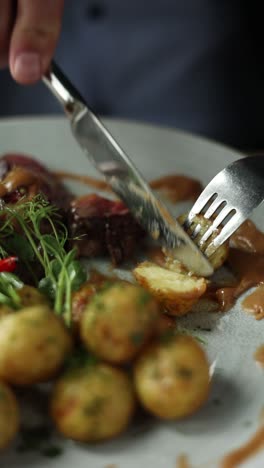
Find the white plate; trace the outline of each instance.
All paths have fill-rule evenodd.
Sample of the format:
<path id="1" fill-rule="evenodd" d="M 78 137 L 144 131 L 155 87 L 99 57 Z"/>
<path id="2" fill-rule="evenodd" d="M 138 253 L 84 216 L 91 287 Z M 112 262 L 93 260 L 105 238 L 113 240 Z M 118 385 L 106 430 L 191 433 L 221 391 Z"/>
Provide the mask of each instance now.
<path id="1" fill-rule="evenodd" d="M 66 468 L 104 468 L 112 464 L 119 468 L 175 468 L 177 455 L 187 453 L 194 468 L 201 463 L 211 462 L 207 467 L 217 467 L 219 457 L 246 441 L 258 427 L 258 419 L 264 403 L 264 373 L 254 364 L 253 355 L 257 347 L 264 343 L 264 323 L 246 315 L 240 308 L 239 300 L 235 308 L 226 314 L 213 314 L 209 317 L 195 314 L 182 321 L 192 326 L 209 324 L 213 328 L 213 332 L 199 332 L 207 341 L 206 349 L 214 367 L 213 387 L 208 404 L 196 415 L 187 420 L 175 423 L 161 423 L 157 422 L 144 432 L 128 434 L 112 442 L 95 446 L 85 447 L 67 441 L 62 456 L 54 459 L 47 459 L 36 454 L 20 455 L 13 449 L 0 457 L 0 468 L 29 468 L 33 467 Z M 193 176 L 206 183 L 220 170 L 229 163 L 238 158 L 239 154 L 225 147 L 175 131 L 136 124 L 116 121 L 107 121 L 108 127 L 131 156 L 144 175 L 149 179 L 173 172 Z M 0 123 L 0 153 L 14 151 L 23 152 L 35 155 L 53 169 L 72 171 L 76 173 L 96 174 L 71 137 L 67 124 L 63 119 L 49 118 L 36 118 L 34 119 L 7 120 Z M 258 457 L 253 458 L 243 465 L 244 468 L 264 468 L 264 453 L 259 453 Z M 258 210 L 255 214 L 255 219 L 263 229 L 263 211 Z M 220 405 L 215 404 L 216 399 L 220 399 Z"/>

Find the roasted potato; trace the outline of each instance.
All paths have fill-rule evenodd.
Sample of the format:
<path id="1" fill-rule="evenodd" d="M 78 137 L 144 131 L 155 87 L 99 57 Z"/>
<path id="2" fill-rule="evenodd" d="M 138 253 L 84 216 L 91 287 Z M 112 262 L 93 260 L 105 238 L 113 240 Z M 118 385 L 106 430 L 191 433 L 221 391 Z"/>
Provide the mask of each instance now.
<path id="1" fill-rule="evenodd" d="M 79 324 L 84 311 L 89 303 L 90 303 L 94 295 L 107 284 L 112 283 L 115 281 L 113 278 L 109 278 L 95 271 L 90 275 L 89 280 L 83 284 L 79 290 L 74 292 L 72 298 L 72 317 L 74 325 Z"/>
<path id="2" fill-rule="evenodd" d="M 205 279 L 194 276 L 188 275 L 185 270 L 172 271 L 150 262 L 143 262 L 136 267 L 133 271 L 135 277 L 139 284 L 149 291 L 164 307 L 168 313 L 178 316 L 188 313 L 192 307 L 204 293 L 208 284 Z"/>
<path id="3" fill-rule="evenodd" d="M 7 385 L 0 381 L 0 451 L 6 448 L 16 435 L 18 431 L 20 418 L 19 414 L 19 410 L 15 395 L 11 389 Z"/>
<path id="4" fill-rule="evenodd" d="M 200 408 L 207 398 L 210 386 L 209 371 L 209 365 L 204 351 L 194 338 L 184 335 L 170 335 L 164 336 L 163 339 L 152 344 L 140 355 L 134 366 L 134 378 L 137 393 L 140 401 L 145 408 L 158 417 L 166 419 L 175 419 L 182 418 L 191 414 Z"/>
<path id="5" fill-rule="evenodd" d="M 4 317 L 12 313 L 14 313 L 14 310 L 6 305 L 1 305 L 0 308 L 0 320 Z"/>
<path id="6" fill-rule="evenodd" d="M 54 422 L 58 430 L 66 437 L 77 441 L 88 442 L 100 441 L 114 437 L 124 431 L 131 419 L 135 408 L 135 396 L 132 382 L 124 372 L 106 364 L 100 363 L 88 365 L 78 369 L 72 370 L 60 377 L 54 388 L 51 401 L 51 414 Z"/>
<path id="7" fill-rule="evenodd" d="M 0 332 L 0 378 L 9 383 L 19 385 L 27 385 L 44 381 L 54 377 L 62 365 L 67 354 L 71 349 L 71 338 L 62 322 L 47 306 L 42 305 L 29 307 L 15 313 L 3 317 L 1 321 Z"/>
<path id="8" fill-rule="evenodd" d="M 20 297 L 22 305 L 22 307 L 28 307 L 41 304 L 48 305 L 48 299 L 34 287 L 28 285 L 24 285 L 20 290 L 19 288 L 17 292 Z"/>
<path id="9" fill-rule="evenodd" d="M 122 363 L 130 361 L 142 347 L 151 335 L 155 328 L 155 324 L 159 314 L 159 307 L 157 303 L 148 292 L 139 286 L 119 281 L 114 284 L 110 284 L 107 288 L 97 293 L 84 312 L 81 323 L 81 337 L 85 346 L 98 356 L 110 363 Z"/>
<path id="10" fill-rule="evenodd" d="M 209 260 L 215 270 L 221 267 L 227 259 L 229 251 L 229 242 L 227 241 L 221 245 L 212 255 L 209 255 Z M 196 238 L 197 243 L 203 235 L 212 224 L 211 220 L 207 219 L 202 215 L 196 215 L 193 220 L 194 225 L 201 224 L 201 229 L 199 233 Z M 210 243 L 219 233 L 222 228 L 217 228 L 214 232 L 210 238 Z M 187 216 L 186 214 L 179 217 L 178 220 L 181 224 L 183 224 Z"/>

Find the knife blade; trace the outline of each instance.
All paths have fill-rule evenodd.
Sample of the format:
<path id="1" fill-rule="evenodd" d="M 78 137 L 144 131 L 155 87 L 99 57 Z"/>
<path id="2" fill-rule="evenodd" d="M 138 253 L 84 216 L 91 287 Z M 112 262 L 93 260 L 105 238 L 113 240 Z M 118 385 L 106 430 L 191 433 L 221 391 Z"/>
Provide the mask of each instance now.
<path id="1" fill-rule="evenodd" d="M 190 271 L 203 276 L 208 276 L 212 274 L 213 268 L 208 260 L 186 233 L 178 222 L 173 217 L 169 211 L 154 194 L 134 164 L 100 120 L 91 110 L 81 96 L 53 61 L 49 71 L 43 78 L 44 82 L 61 103 L 70 122 L 72 132 L 76 140 L 95 167 L 104 177 L 113 190 L 129 209 L 138 222 L 149 234 L 155 240 L 165 247 L 169 253 L 182 262 Z"/>

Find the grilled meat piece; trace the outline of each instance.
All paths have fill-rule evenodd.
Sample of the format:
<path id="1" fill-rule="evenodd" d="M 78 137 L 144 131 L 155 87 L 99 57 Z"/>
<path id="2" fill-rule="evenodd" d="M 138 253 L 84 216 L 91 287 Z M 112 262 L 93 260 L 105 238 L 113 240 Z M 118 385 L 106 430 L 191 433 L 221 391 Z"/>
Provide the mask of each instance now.
<path id="1" fill-rule="evenodd" d="M 51 203 L 58 207 L 67 226 L 71 238 L 76 239 L 70 243 L 76 247 L 80 256 L 88 257 L 103 256 L 110 256 L 113 264 L 117 265 L 131 258 L 135 250 L 140 244 L 144 236 L 143 231 L 122 202 L 110 200 L 94 194 L 74 199 L 72 195 L 62 183 L 41 163 L 29 156 L 18 154 L 5 154 L 0 159 L 0 202 L 11 203 L 16 203 L 23 197 L 30 199 L 39 193 L 43 194 Z"/>
<path id="2" fill-rule="evenodd" d="M 23 197 L 31 198 L 40 193 L 41 193 L 52 203 L 62 209 L 66 209 L 69 205 L 73 197 L 71 193 L 66 188 L 56 177 L 56 176 L 40 163 L 31 157 L 29 156 L 18 154 L 5 154 L 0 159 L 0 199 L 7 203 L 15 203 Z"/>
<path id="3" fill-rule="evenodd" d="M 135 249 L 139 247 L 144 237 L 144 233 L 142 229 L 122 202 L 118 201 L 113 201 L 94 194 L 90 194 L 77 198 L 72 201 L 68 220 L 68 224 L 71 238 L 77 238 L 73 243 L 77 248 L 80 256 L 89 257 L 102 256 L 109 255 L 113 264 L 117 265 L 129 259 L 133 256 Z"/>

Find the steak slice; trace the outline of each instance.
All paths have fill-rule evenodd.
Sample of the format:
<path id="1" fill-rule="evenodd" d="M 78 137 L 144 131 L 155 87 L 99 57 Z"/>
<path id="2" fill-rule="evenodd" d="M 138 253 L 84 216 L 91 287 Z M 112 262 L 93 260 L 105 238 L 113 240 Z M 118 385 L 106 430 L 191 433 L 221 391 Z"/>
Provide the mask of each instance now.
<path id="1" fill-rule="evenodd" d="M 104 256 L 110 256 L 112 262 L 115 266 L 133 257 L 136 249 L 141 245 L 145 236 L 144 232 L 123 203 L 119 201 L 113 201 L 94 194 L 90 194 L 77 198 L 72 201 L 68 219 L 68 224 L 70 236 L 73 240 L 72 242 L 77 248 L 79 256 L 89 257 Z"/>

